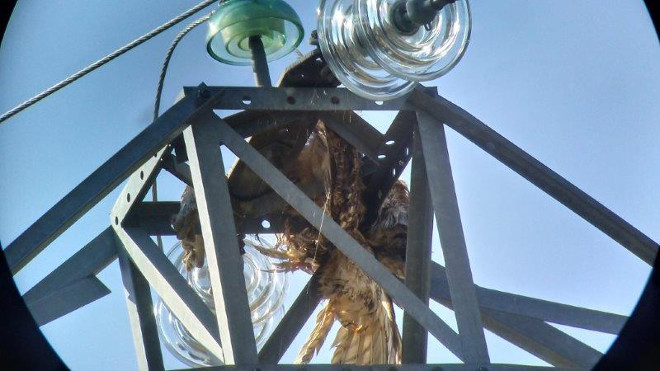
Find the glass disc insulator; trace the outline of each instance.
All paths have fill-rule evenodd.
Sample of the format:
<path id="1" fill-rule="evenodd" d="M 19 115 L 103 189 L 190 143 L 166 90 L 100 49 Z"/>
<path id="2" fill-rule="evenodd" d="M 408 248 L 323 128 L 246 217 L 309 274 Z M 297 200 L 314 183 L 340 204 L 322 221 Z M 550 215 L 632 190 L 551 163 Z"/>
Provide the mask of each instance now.
<path id="1" fill-rule="evenodd" d="M 355 94 L 368 99 L 379 101 L 397 98 L 406 94 L 414 88 L 415 82 L 407 81 L 398 77 L 383 69 L 369 54 L 358 37 L 354 20 L 355 0 L 321 0 L 318 17 L 318 39 L 322 54 L 331 70 L 343 85 Z"/>
<path id="2" fill-rule="evenodd" d="M 277 272 L 277 268 L 271 260 L 256 250 L 253 246 L 257 245 L 267 248 L 273 247 L 265 241 L 245 238 L 244 274 L 255 339 L 258 348 L 262 347 L 278 321 L 284 316 L 284 307 L 283 303 L 287 285 L 287 275 L 281 272 Z M 154 309 L 159 333 L 168 350 L 182 362 L 192 367 L 222 365 L 222 361 L 215 357 L 198 341 L 194 338 L 160 298 Z M 182 261 L 184 251 L 179 242 L 166 255 L 185 279 L 193 290 L 213 313 L 215 312 L 208 267 L 206 261 L 202 267 L 187 271 Z"/>
<path id="3" fill-rule="evenodd" d="M 469 42 L 471 27 L 471 17 L 469 4 L 467 0 L 460 0 L 444 6 L 429 24 L 421 26 L 414 32 L 406 33 L 399 31 L 393 22 L 392 9 L 406 0 L 354 0 L 357 8 L 356 28 L 363 46 L 374 61 L 387 71 L 406 80 L 419 81 L 428 81 L 439 77 L 450 71 L 462 57 Z"/>

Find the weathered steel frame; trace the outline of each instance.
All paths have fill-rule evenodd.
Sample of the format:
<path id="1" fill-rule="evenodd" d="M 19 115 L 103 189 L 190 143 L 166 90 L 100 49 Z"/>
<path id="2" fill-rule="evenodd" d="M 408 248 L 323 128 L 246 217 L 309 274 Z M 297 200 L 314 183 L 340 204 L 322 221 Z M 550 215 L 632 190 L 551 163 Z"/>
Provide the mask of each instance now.
<path id="1" fill-rule="evenodd" d="M 230 319 L 212 315 L 146 233 L 171 234 L 166 217 L 173 204 L 141 202 L 151 183 L 162 167 L 196 188 L 225 189 L 218 143 L 226 145 L 284 199 L 378 283 L 402 306 L 418 326 L 408 326 L 413 339 L 429 331 L 467 364 L 441 366 L 445 370 L 474 370 L 485 365 L 491 370 L 546 369 L 537 367 L 489 364 L 483 333 L 484 327 L 555 366 L 586 369 L 601 356 L 597 351 L 546 324 L 545 321 L 616 334 L 627 318 L 622 316 L 486 289 L 473 284 L 443 134 L 443 127 L 447 124 L 631 251 L 649 265 L 659 250 L 655 242 L 556 173 L 459 107 L 425 89 L 417 89 L 409 96 L 380 104 L 357 97 L 344 89 L 314 88 L 269 88 L 201 87 L 185 88 L 182 99 L 74 189 L 5 249 L 12 271 L 17 272 L 70 225 L 132 173 L 111 214 L 112 225 L 23 296 L 40 324 L 45 324 L 109 293 L 95 275 L 119 255 L 140 369 L 163 369 L 152 318 L 147 315 L 151 306 L 150 287 L 158 293 L 189 330 L 218 358 L 252 368 L 258 362 L 260 370 L 296 368 L 297 366 L 275 365 L 319 302 L 320 296 L 313 277 L 256 358 L 253 342 L 238 340 L 231 334 L 246 326 L 244 317 L 234 329 L 225 325 Z M 410 124 L 439 141 L 418 140 L 411 152 L 409 143 L 397 153 L 389 153 L 389 168 L 375 170 L 396 177 L 414 153 L 425 166 L 415 171 L 412 201 L 415 206 L 418 190 L 427 182 L 435 210 L 448 268 L 427 265 L 428 245 L 409 250 L 419 256 L 409 260 L 407 269 L 429 269 L 429 278 L 417 283 L 413 291 L 409 290 L 344 231 L 326 216 L 308 197 L 242 139 L 282 122 L 259 116 L 259 112 L 275 112 L 279 115 L 310 113 L 327 122 L 330 127 L 376 163 L 389 134 L 376 136 L 363 121 L 352 127 L 347 117 L 355 119 L 354 110 L 400 110 L 404 116 L 417 112 L 417 121 Z M 227 235 L 236 234 L 233 217 L 226 209 L 201 210 L 204 236 L 208 241 L 223 238 L 233 245 Z M 238 248 L 213 250 L 218 256 L 209 255 L 218 264 L 214 285 L 219 293 L 227 281 L 236 286 L 241 269 L 221 267 L 223 254 L 235 260 Z M 456 308 L 460 334 L 454 332 L 426 307 L 428 295 L 445 306 Z M 185 130 L 191 168 L 176 161 L 169 144 Z M 423 352 L 408 359 L 421 364 L 401 365 L 397 369 L 423 370 L 435 365 L 423 365 Z M 212 109 L 247 110 L 224 120 L 212 114 Z M 199 154 L 195 149 L 195 130 L 204 131 L 207 143 Z M 420 223 L 422 229 L 409 231 L 419 242 L 428 238 L 428 223 Z M 239 308 L 242 304 L 226 295 L 224 305 Z M 211 225 L 228 224 L 224 235 Z M 218 199 L 221 206 L 230 203 L 227 195 Z M 239 223 L 249 230 L 257 230 L 253 223 Z M 306 369 L 333 369 L 337 367 L 318 365 Z M 232 345 L 230 352 L 220 346 L 221 340 Z M 432 166 L 423 158 L 442 158 Z M 202 198 L 219 196 L 207 190 Z M 392 163 L 394 154 L 403 158 Z M 277 222 L 269 231 L 277 231 Z"/>

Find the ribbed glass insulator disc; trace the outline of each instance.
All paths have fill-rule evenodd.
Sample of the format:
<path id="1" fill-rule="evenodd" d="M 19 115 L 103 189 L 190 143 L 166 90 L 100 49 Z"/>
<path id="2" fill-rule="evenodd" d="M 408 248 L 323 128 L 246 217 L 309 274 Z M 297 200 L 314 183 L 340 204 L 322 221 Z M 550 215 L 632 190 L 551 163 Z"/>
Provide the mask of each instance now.
<path id="1" fill-rule="evenodd" d="M 276 272 L 276 268 L 272 261 L 253 248 L 257 245 L 269 249 L 273 247 L 264 240 L 253 240 L 247 237 L 245 241 L 244 268 L 244 275 L 253 325 L 255 340 L 259 349 L 263 346 L 274 326 L 284 316 L 284 308 L 283 304 L 287 283 L 287 274 L 280 272 Z M 180 321 L 172 313 L 160 298 L 155 308 L 155 315 L 160 335 L 169 351 L 181 361 L 192 367 L 222 365 L 222 361 L 215 357 L 198 341 L 188 332 Z M 214 314 L 215 310 L 208 268 L 206 261 L 201 268 L 194 268 L 187 272 L 182 261 L 184 251 L 179 242 L 166 255 L 187 281 L 189 285 Z"/>
<path id="2" fill-rule="evenodd" d="M 252 56 L 249 46 L 249 37 L 254 36 L 260 36 L 268 62 L 281 58 L 294 50 L 301 43 L 304 33 L 302 24 L 297 14 L 284 0 L 226 0 L 221 2 L 218 10 L 209 21 L 209 33 L 207 37 L 207 52 L 215 59 L 224 63 L 235 65 L 250 65 Z"/>
<path id="3" fill-rule="evenodd" d="M 318 24 L 318 39 L 323 56 L 331 70 L 344 86 L 354 93 L 365 98 L 379 101 L 393 99 L 404 95 L 414 88 L 415 83 L 400 78 L 383 69 L 377 62 L 373 60 L 358 38 L 355 19 L 356 14 L 354 0 L 322 0 L 319 7 Z"/>
<path id="4" fill-rule="evenodd" d="M 392 9 L 397 6 L 405 5 L 405 0 L 355 0 L 357 9 L 356 28 L 363 46 L 376 63 L 394 75 L 407 80 L 418 81 L 425 81 L 435 79 L 449 72 L 463 56 L 469 42 L 471 27 L 471 16 L 468 0 L 460 0 L 444 6 L 430 23 L 424 26 L 420 26 L 416 31 L 409 33 L 400 32 L 393 23 Z"/>

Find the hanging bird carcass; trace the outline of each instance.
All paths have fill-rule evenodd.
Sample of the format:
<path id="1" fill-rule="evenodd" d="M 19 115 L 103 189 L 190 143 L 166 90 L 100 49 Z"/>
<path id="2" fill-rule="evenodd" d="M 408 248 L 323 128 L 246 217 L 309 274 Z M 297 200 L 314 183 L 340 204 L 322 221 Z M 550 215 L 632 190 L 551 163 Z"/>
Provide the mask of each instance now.
<path id="1" fill-rule="evenodd" d="M 397 180 L 380 206 L 365 202 L 362 174 L 362 160 L 357 150 L 323 124 L 314 120 L 306 125 L 295 125 L 252 138 L 250 143 L 311 197 L 320 208 L 398 277 L 403 278 L 407 230 L 408 190 L 403 182 Z M 401 337 L 397 327 L 391 298 L 353 262 L 344 255 L 290 206 L 286 206 L 278 212 L 284 216 L 283 232 L 278 234 L 278 243 L 275 249 L 258 249 L 263 253 L 280 260 L 279 266 L 283 271 L 303 270 L 309 273 L 317 273 L 321 293 L 326 300 L 325 305 L 318 315 L 314 328 L 299 353 L 296 363 L 308 363 L 322 346 L 334 322 L 342 324 L 333 343 L 335 348 L 331 363 L 362 364 L 390 364 L 401 363 Z M 188 186 L 182 197 L 181 210 L 175 219 L 174 226 L 185 250 L 184 261 L 188 269 L 204 264 L 204 251 L 193 190 Z M 250 208 L 250 201 L 274 192 L 239 161 L 232 170 L 229 180 L 235 214 L 238 218 Z M 375 221 L 368 225 L 363 222 L 370 208 L 377 208 Z"/>

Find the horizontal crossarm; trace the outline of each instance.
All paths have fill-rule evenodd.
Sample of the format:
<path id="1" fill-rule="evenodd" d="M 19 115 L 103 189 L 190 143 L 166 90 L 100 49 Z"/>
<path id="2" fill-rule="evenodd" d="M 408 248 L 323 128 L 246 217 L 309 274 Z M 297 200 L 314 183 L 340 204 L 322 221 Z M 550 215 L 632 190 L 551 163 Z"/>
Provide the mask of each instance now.
<path id="1" fill-rule="evenodd" d="M 411 109 L 407 102 L 406 96 L 378 103 L 372 100 L 360 97 L 343 88 L 319 88 L 269 87 L 208 87 L 211 94 L 220 98 L 214 101 L 213 109 L 232 110 L 248 109 L 253 110 L 307 111 L 348 111 L 371 110 L 377 111 Z M 188 90 L 195 89 L 186 87 L 184 91 L 188 94 Z"/>

